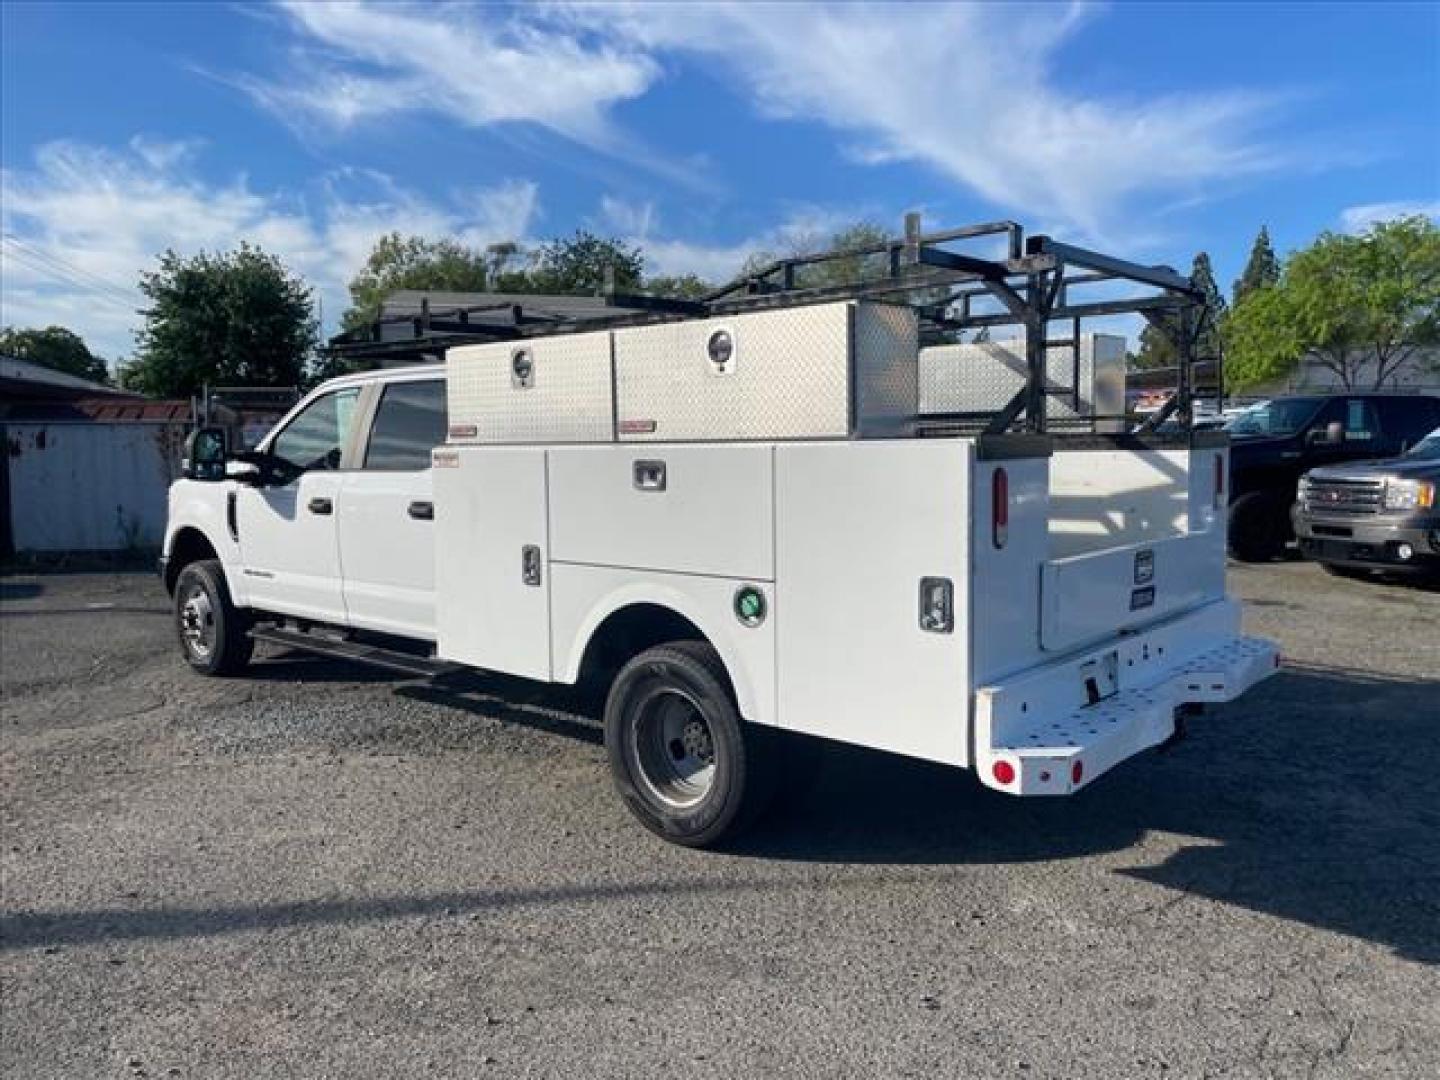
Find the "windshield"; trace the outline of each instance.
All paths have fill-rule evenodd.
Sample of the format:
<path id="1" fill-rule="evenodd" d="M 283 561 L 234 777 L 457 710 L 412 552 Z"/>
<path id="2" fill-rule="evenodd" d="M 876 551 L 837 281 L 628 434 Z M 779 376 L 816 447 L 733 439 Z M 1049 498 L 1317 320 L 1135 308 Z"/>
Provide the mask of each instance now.
<path id="1" fill-rule="evenodd" d="M 1304 428 L 1317 412 L 1322 399 L 1312 398 L 1289 398 L 1259 403 L 1227 422 L 1224 428 L 1232 434 L 1281 436 L 1294 434 Z"/>
<path id="2" fill-rule="evenodd" d="M 1440 461 L 1440 429 L 1436 429 L 1414 446 L 1404 455 L 1407 459 L 1427 461 Z"/>

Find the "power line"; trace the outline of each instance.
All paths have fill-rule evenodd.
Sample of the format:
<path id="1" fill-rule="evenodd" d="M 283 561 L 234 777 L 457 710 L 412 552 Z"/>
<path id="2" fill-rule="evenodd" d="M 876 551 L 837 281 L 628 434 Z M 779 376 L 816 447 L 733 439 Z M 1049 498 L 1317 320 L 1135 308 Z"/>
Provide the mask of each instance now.
<path id="1" fill-rule="evenodd" d="M 75 266 L 57 256 L 29 246 L 9 234 L 2 238 L 9 247 L 8 255 L 27 268 L 62 284 L 88 292 L 96 298 L 134 309 L 140 299 L 136 294 L 100 276 Z"/>
<path id="2" fill-rule="evenodd" d="M 80 267 L 55 254 L 24 241 L 12 234 L 5 234 L 3 238 L 15 252 L 27 253 L 33 261 L 37 260 L 48 267 L 56 274 L 63 275 L 67 283 L 107 292 L 130 303 L 137 301 L 135 291 L 110 280 L 96 273 Z"/>
<path id="3" fill-rule="evenodd" d="M 95 301 L 111 304 L 133 312 L 135 308 L 134 298 L 121 296 L 72 277 L 43 262 L 24 253 L 19 249 L 13 249 L 6 254 L 22 265 L 53 281 L 85 292 Z"/>

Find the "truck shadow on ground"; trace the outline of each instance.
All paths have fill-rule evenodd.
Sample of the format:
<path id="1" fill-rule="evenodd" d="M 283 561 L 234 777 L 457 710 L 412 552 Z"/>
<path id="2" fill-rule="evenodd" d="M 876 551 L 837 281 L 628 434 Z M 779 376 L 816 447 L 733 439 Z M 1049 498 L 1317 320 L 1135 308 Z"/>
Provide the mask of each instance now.
<path id="1" fill-rule="evenodd" d="M 1067 800 L 1020 800 L 985 789 L 967 772 L 827 745 L 818 783 L 784 821 L 746 841 L 741 851 L 760 858 L 896 864 L 1042 861 L 1125 851 L 1153 830 L 1176 835 L 1183 845 L 1152 866 L 1138 850 L 1136 864 L 1115 872 L 1157 885 L 1386 944 L 1402 955 L 1434 964 L 1440 957 L 1440 682 L 1396 679 L 1347 670 L 1292 666 L 1239 701 L 1191 721 L 1189 738 L 1169 751 L 1144 755 Z"/>
<path id="2" fill-rule="evenodd" d="M 1114 871 L 1183 894 L 1196 895 L 1386 944 L 1402 955 L 1432 963 L 1440 958 L 1440 683 L 1294 664 L 1241 699 L 1190 721 L 1190 736 L 1172 749 L 1140 756 L 1069 799 L 1022 799 L 990 791 L 964 770 L 823 742 L 815 775 L 802 787 L 782 788 L 784 809 L 731 847 L 731 855 L 762 860 L 897 865 L 952 865 L 1046 861 L 1126 852 L 1153 830 L 1185 838 L 1180 848 L 1151 865 L 1137 848 L 1136 864 Z M 595 745 L 603 740 L 594 709 L 572 690 L 505 677 L 467 674 L 431 685 L 397 684 L 399 695 Z"/>
<path id="3" fill-rule="evenodd" d="M 1191 721 L 1189 738 L 1169 750 L 1141 756 L 1070 799 L 1021 799 L 988 790 L 968 772 L 832 743 L 822 743 L 815 777 L 805 787 L 782 791 L 785 810 L 731 847 L 731 854 L 764 860 L 900 865 L 1038 862 L 1136 850 L 1135 864 L 1114 871 L 1183 894 L 1203 897 L 1381 943 L 1412 959 L 1440 964 L 1440 682 L 1293 664 L 1239 701 Z M 602 738 L 595 722 L 568 711 L 580 707 L 574 693 L 515 680 L 480 677 L 452 686 L 399 688 L 402 694 L 595 743 Z M 1148 862 L 1137 844 L 1152 830 L 1183 838 L 1159 863 Z"/>

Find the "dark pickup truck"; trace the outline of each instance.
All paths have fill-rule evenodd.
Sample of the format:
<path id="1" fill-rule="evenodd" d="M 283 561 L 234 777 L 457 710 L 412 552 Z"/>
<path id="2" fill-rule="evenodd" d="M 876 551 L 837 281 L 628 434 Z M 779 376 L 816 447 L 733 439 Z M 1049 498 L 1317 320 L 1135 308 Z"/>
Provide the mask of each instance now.
<path id="1" fill-rule="evenodd" d="M 1280 397 L 1265 402 L 1232 419 L 1225 428 L 1231 436 L 1228 543 L 1232 555 L 1244 561 L 1263 561 L 1281 554 L 1293 537 L 1291 507 L 1295 501 L 1299 477 L 1310 470 L 1355 461 L 1391 458 L 1400 455 L 1440 425 L 1440 397 L 1415 394 L 1347 393 Z"/>
<path id="2" fill-rule="evenodd" d="M 1440 576 L 1440 435 L 1439 427 L 1405 454 L 1393 459 L 1317 468 L 1301 478 L 1292 521 L 1303 554 L 1339 572 L 1379 569 Z"/>

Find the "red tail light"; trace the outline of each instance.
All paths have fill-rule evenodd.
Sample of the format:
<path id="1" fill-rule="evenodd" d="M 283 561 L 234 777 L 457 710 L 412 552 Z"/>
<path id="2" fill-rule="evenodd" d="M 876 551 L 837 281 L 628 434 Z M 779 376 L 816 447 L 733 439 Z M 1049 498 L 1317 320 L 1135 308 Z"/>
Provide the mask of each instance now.
<path id="1" fill-rule="evenodd" d="M 992 773 L 997 783 L 1001 785 L 1009 785 L 1015 780 L 1016 774 L 1014 766 L 1008 761 L 1001 760 L 994 763 Z"/>
<path id="2" fill-rule="evenodd" d="M 1213 507 L 1218 510 L 1224 505 L 1225 491 L 1225 464 L 1224 455 L 1218 453 L 1214 456 L 1213 475 Z"/>
<path id="3" fill-rule="evenodd" d="M 997 549 L 1005 546 L 1008 536 L 1009 498 L 1008 493 L 1008 477 L 1004 468 L 996 468 L 992 474 L 992 542 Z"/>

